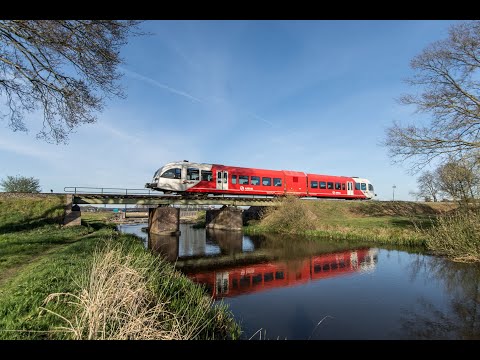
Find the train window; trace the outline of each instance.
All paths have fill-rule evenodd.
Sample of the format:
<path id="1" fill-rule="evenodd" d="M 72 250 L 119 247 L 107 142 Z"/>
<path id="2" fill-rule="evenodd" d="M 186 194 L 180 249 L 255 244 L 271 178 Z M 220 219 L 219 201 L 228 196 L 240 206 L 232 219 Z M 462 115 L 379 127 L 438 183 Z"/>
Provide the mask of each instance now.
<path id="1" fill-rule="evenodd" d="M 251 176 L 251 185 L 260 185 L 260 177 L 256 176 Z"/>
<path id="2" fill-rule="evenodd" d="M 314 273 L 318 273 L 321 272 L 321 265 L 317 264 L 319 265 L 314 265 Z"/>
<path id="3" fill-rule="evenodd" d="M 368 187 L 369 191 L 373 191 L 372 192 L 374 191 L 373 185 L 369 184 L 368 183 Z"/>
<path id="4" fill-rule="evenodd" d="M 361 183 L 361 190 L 366 191 L 366 183 Z"/>
<path id="5" fill-rule="evenodd" d="M 195 168 L 187 168 L 187 180 L 193 180 L 198 181 L 199 179 L 199 169 Z"/>
<path id="6" fill-rule="evenodd" d="M 324 264 L 322 268 L 324 271 L 328 271 L 330 268 L 328 263 L 326 264 Z"/>
<path id="7" fill-rule="evenodd" d="M 201 177 L 202 181 L 212 181 L 213 178 L 212 171 L 201 170 Z"/>
<path id="8" fill-rule="evenodd" d="M 333 182 L 327 182 L 327 189 L 333 189 L 334 187 L 333 186 Z"/>
<path id="9" fill-rule="evenodd" d="M 342 185 L 342 190 L 345 190 L 345 183 L 340 184 Z"/>
<path id="10" fill-rule="evenodd" d="M 271 186 L 271 178 L 269 177 L 263 177 L 262 180 L 262 185 L 265 186 Z"/>
<path id="11" fill-rule="evenodd" d="M 318 181 L 311 181 L 311 188 L 318 188 Z"/>
<path id="12" fill-rule="evenodd" d="M 271 273 L 265 273 L 264 276 L 264 282 L 268 282 L 273 280 L 274 277 L 273 272 L 269 272 Z"/>
<path id="13" fill-rule="evenodd" d="M 274 186 L 281 187 L 282 185 L 282 179 L 280 178 L 273 178 Z"/>
<path id="14" fill-rule="evenodd" d="M 262 274 L 257 274 L 259 275 L 253 275 L 252 278 L 252 284 L 257 284 L 262 282 Z"/>
<path id="15" fill-rule="evenodd" d="M 237 184 L 237 175 L 232 175 L 231 178 L 231 183 L 233 184 Z"/>
<path id="16" fill-rule="evenodd" d="M 341 190 L 341 184 L 338 182 L 336 182 L 335 185 L 335 189 L 337 190 Z"/>
<path id="17" fill-rule="evenodd" d="M 237 279 L 233 279 L 232 282 L 232 288 L 234 289 L 238 288 L 238 281 Z"/>
<path id="18" fill-rule="evenodd" d="M 320 181 L 319 184 L 320 189 L 326 189 L 326 182 L 322 181 Z"/>
<path id="19" fill-rule="evenodd" d="M 275 279 L 284 279 L 284 272 L 282 271 L 277 271 L 275 274 Z"/>
<path id="20" fill-rule="evenodd" d="M 221 183 L 222 181 L 222 173 L 221 171 L 217 171 L 217 183 Z"/>
<path id="21" fill-rule="evenodd" d="M 249 176 L 244 176 L 240 175 L 239 178 L 239 184 L 244 185 L 248 185 L 249 183 Z"/>
<path id="22" fill-rule="evenodd" d="M 179 168 L 174 168 L 166 171 L 161 175 L 162 178 L 179 179 L 181 178 L 181 169 Z"/>
<path id="23" fill-rule="evenodd" d="M 338 268 L 338 267 L 337 263 L 332 263 L 331 265 L 331 269 L 334 270 Z"/>
<path id="24" fill-rule="evenodd" d="M 360 190 L 360 183 L 355 183 L 355 190 Z"/>
<path id="25" fill-rule="evenodd" d="M 298 177 L 293 177 L 293 182 L 298 182 Z"/>
<path id="26" fill-rule="evenodd" d="M 250 277 L 248 276 L 242 276 L 240 279 L 239 284 L 241 289 L 242 288 L 249 287 L 250 285 Z"/>

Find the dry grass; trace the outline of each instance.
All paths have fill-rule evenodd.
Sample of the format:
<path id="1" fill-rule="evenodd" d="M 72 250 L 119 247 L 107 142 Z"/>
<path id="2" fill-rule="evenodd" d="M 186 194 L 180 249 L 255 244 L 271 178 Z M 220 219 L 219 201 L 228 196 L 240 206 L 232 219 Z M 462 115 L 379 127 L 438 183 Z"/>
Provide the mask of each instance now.
<path id="1" fill-rule="evenodd" d="M 67 301 L 74 309 L 72 317 L 54 313 L 65 321 L 65 326 L 59 329 L 69 334 L 72 339 L 152 339 L 163 340 L 176 339 L 180 340 L 196 338 L 206 325 L 204 316 L 211 304 L 211 300 L 207 298 L 197 308 L 193 315 L 184 313 L 173 312 L 169 306 L 170 296 L 160 290 L 158 284 L 161 271 L 151 271 L 161 268 L 162 259 L 153 257 L 133 255 L 125 251 L 121 244 L 109 242 L 105 247 L 94 254 L 92 265 L 79 284 L 80 290 L 79 294 L 67 293 L 57 293 L 49 295 L 46 300 L 46 304 L 54 300 L 60 300 Z M 169 276 L 176 276 L 173 271 Z"/>
<path id="2" fill-rule="evenodd" d="M 437 253 L 447 256 L 455 261 L 464 262 L 476 262 L 480 261 L 480 209 L 470 209 L 468 210 L 459 210 L 438 218 L 435 224 L 430 229 L 422 231 L 427 238 L 426 244 L 428 249 L 435 251 Z"/>

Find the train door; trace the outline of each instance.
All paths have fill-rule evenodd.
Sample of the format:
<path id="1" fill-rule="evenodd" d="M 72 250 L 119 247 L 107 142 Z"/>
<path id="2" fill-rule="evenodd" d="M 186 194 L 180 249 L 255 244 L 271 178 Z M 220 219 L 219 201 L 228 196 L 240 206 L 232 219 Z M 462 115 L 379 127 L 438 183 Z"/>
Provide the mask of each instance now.
<path id="1" fill-rule="evenodd" d="M 220 273 L 216 273 L 216 295 L 224 295 L 228 294 L 229 290 L 229 272 L 218 272 Z"/>
<path id="2" fill-rule="evenodd" d="M 347 195 L 354 195 L 353 186 L 353 182 L 347 182 Z"/>
<path id="3" fill-rule="evenodd" d="M 216 189 L 219 190 L 228 190 L 228 171 L 219 171 L 221 170 L 217 171 L 217 185 Z"/>

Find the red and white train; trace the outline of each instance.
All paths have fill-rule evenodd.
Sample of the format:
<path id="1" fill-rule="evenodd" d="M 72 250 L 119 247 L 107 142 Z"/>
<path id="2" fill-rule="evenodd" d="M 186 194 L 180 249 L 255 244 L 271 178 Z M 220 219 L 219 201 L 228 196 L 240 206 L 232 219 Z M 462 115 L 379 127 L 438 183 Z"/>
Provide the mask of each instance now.
<path id="1" fill-rule="evenodd" d="M 278 170 L 272 170 L 190 162 L 185 160 L 165 164 L 156 171 L 151 182 L 145 184 L 145 187 L 166 193 L 189 194 L 217 194 L 277 196 L 292 195 L 300 197 L 310 197 L 342 199 L 372 199 L 375 195 L 373 186 L 368 179 L 356 177 L 337 176 L 320 174 L 313 174 L 296 171 Z"/>

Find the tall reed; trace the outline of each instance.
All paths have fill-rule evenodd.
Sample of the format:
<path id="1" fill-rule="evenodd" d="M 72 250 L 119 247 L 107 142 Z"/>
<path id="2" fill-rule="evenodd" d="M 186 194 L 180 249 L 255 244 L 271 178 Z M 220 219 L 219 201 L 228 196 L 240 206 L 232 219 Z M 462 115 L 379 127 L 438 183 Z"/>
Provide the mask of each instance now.
<path id="1" fill-rule="evenodd" d="M 436 221 L 431 228 L 423 231 L 426 236 L 426 244 L 428 249 L 432 250 L 438 254 L 444 255 L 456 261 L 480 261 L 480 208 L 473 209 L 462 209 L 440 217 Z"/>

